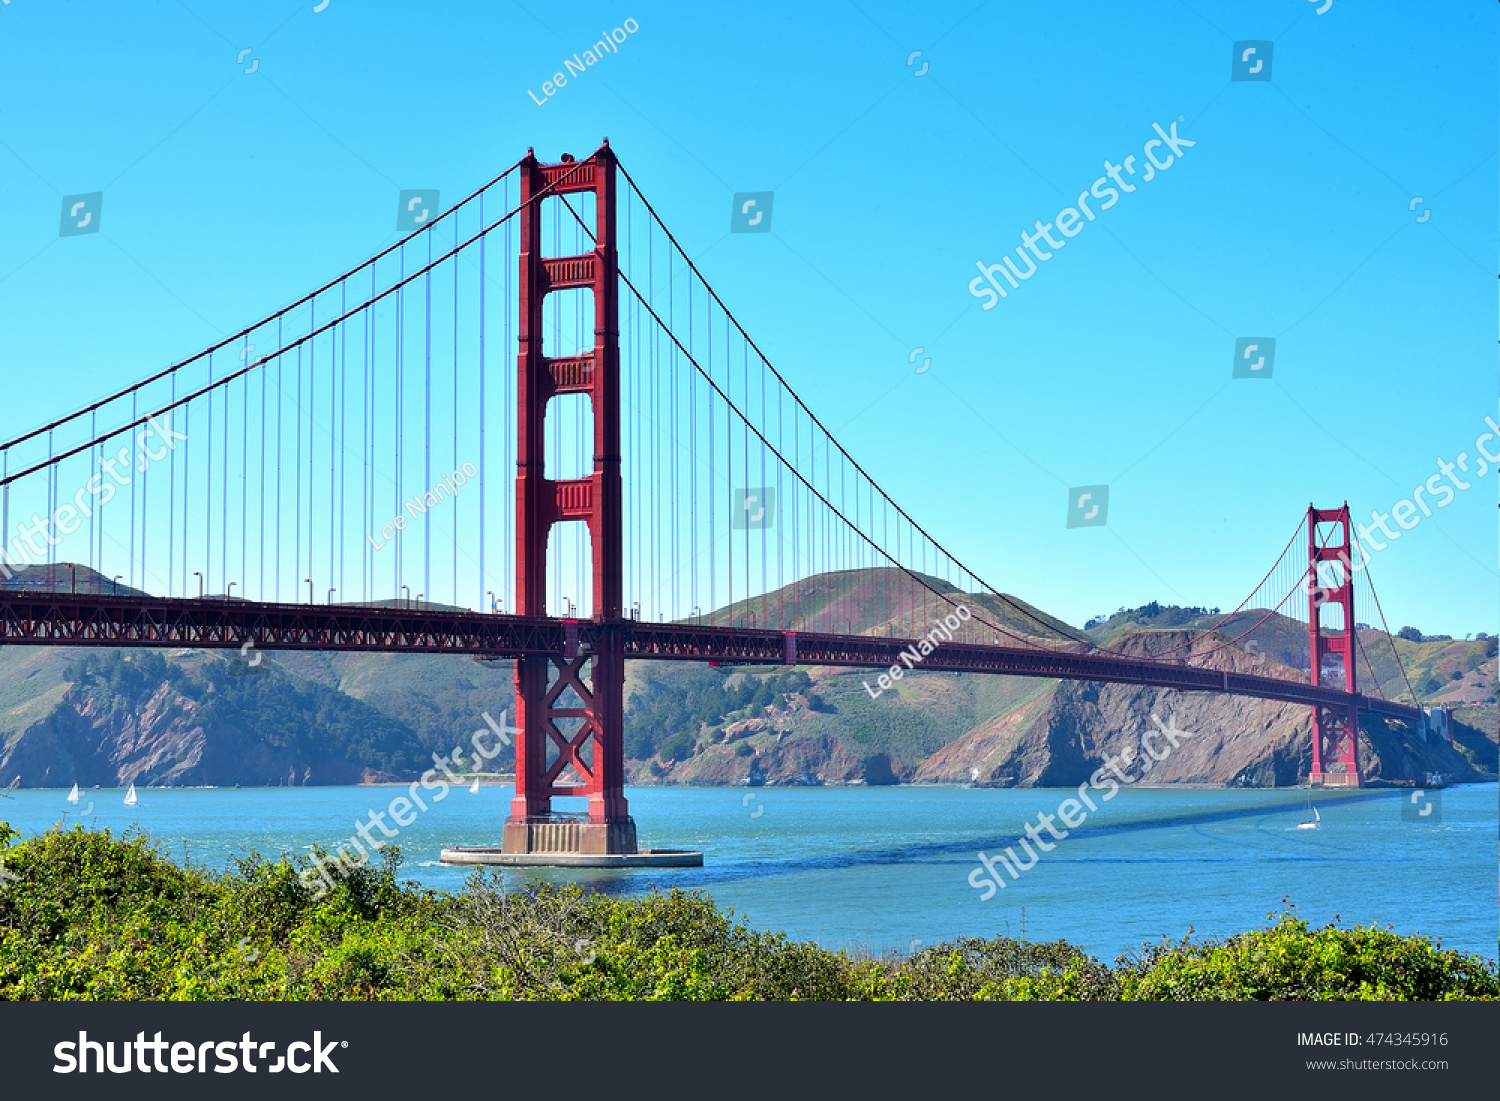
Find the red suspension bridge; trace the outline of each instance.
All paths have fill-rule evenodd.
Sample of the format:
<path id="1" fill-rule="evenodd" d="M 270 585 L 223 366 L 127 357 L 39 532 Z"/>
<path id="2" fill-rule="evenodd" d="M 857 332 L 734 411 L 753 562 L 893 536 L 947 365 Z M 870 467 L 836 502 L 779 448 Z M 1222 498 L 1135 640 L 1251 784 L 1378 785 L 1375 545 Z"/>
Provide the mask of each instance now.
<path id="1" fill-rule="evenodd" d="M 399 651 L 513 659 L 517 696 L 516 791 L 502 847 L 516 857 L 637 852 L 623 787 L 623 663 L 630 659 L 808 664 L 886 669 L 920 646 L 925 670 L 1062 678 L 1239 694 L 1306 705 L 1312 710 L 1311 782 L 1358 786 L 1358 714 L 1421 722 L 1420 707 L 1381 697 L 1373 659 L 1400 669 L 1388 633 L 1355 623 L 1355 599 L 1380 610 L 1344 507 L 1308 510 L 1267 574 L 1236 609 L 1149 652 L 1114 650 L 1000 592 L 949 553 L 837 443 L 705 280 L 606 143 L 588 159 L 541 164 L 530 153 L 496 179 L 357 267 L 256 324 L 119 392 L 0 445 L 4 546 L 0 548 L 0 642 L 19 644 Z M 586 821 L 558 814 L 553 799 L 585 797 Z M 65 562 L 87 563 L 85 586 L 58 583 Z"/>

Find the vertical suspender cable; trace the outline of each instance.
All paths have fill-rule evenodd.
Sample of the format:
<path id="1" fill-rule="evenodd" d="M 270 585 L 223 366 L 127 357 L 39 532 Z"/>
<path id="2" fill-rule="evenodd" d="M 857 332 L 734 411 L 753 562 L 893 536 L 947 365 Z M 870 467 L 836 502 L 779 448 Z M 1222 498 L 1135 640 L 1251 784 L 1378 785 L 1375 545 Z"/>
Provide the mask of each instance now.
<path id="1" fill-rule="evenodd" d="M 714 406 L 714 395 L 711 389 L 705 395 L 706 418 L 708 426 L 707 438 L 709 459 L 708 482 L 709 487 L 708 506 L 707 557 L 710 594 L 709 606 L 711 614 L 717 610 L 716 588 L 718 575 L 716 558 L 716 501 L 717 485 L 716 472 L 717 456 Z M 706 370 L 712 379 L 713 342 L 712 341 L 711 314 L 707 341 Z M 668 251 L 669 272 L 674 264 L 673 254 Z M 689 309 L 692 301 L 692 283 L 689 279 Z M 690 340 L 689 347 L 694 347 Z"/>
<path id="2" fill-rule="evenodd" d="M 220 554 L 221 560 L 220 585 L 227 597 L 229 590 L 227 584 L 227 520 L 229 508 L 228 483 L 229 448 L 229 412 L 231 388 L 227 382 L 224 387 L 223 404 L 223 429 L 222 433 L 220 510 L 221 516 L 221 543 Z M 144 504 L 145 488 L 143 483 L 142 542 L 142 569 L 144 581 Z"/>
<path id="3" fill-rule="evenodd" d="M 653 326 L 651 340 L 648 351 L 651 361 L 651 378 L 653 392 L 657 387 L 657 366 L 662 347 L 659 334 Z M 674 316 L 675 296 L 675 266 L 670 252 L 668 252 L 668 305 L 669 321 Z M 693 322 L 691 284 L 689 284 L 687 309 L 688 313 L 689 347 L 693 345 Z M 659 595 L 654 586 L 656 571 L 656 538 L 653 530 L 652 537 L 653 610 Z M 654 460 L 651 467 L 653 518 L 654 516 L 656 495 L 654 485 L 657 476 L 656 465 Z M 671 370 L 675 373 L 677 362 L 675 345 L 666 352 L 671 357 Z M 651 263 L 654 234 L 648 234 L 648 265 Z M 659 432 L 653 419 L 652 446 L 654 455 Z M 648 284 L 650 279 L 650 267 L 648 266 Z"/>
<path id="4" fill-rule="evenodd" d="M 401 514 L 404 465 L 402 438 L 404 414 L 404 287 L 398 285 L 394 322 L 396 387 L 394 432 L 396 464 L 394 480 L 394 503 L 396 516 Z M 397 597 L 402 596 L 401 581 L 404 571 L 403 544 L 399 537 L 394 542 L 395 557 L 392 596 Z M 399 251 L 400 264 L 399 279 L 404 285 L 404 242 Z"/>
<path id="5" fill-rule="evenodd" d="M 423 236 L 426 240 L 428 268 L 423 278 L 424 284 L 424 479 L 420 492 L 427 492 L 433 484 L 431 473 L 431 432 L 432 410 L 431 341 L 432 311 L 432 274 L 430 268 L 432 260 L 432 234 L 430 226 Z M 430 602 L 434 594 L 431 585 L 430 570 L 431 516 L 429 511 L 423 515 L 423 590 Z"/>
<path id="6" fill-rule="evenodd" d="M 486 455 L 486 424 L 487 418 L 485 365 L 486 299 L 485 292 L 487 234 L 479 239 L 479 262 L 480 274 L 478 292 L 478 432 L 479 448 L 478 467 L 479 521 L 478 544 L 478 600 L 482 601 L 486 593 L 487 576 L 485 565 L 486 508 L 485 485 Z M 479 196 L 479 219 L 481 227 L 485 225 L 483 209 L 484 191 Z M 495 611 L 493 605 L 487 611 Z"/>
<path id="7" fill-rule="evenodd" d="M 298 580 L 295 575 L 301 572 L 300 538 L 301 524 L 302 482 L 302 394 L 302 346 L 299 342 L 297 350 L 297 361 L 296 396 L 293 406 L 295 419 L 294 426 L 297 441 L 296 446 L 294 472 L 294 576 L 291 580 L 294 594 L 299 595 Z"/>
<path id="8" fill-rule="evenodd" d="M 680 602 L 680 570 L 675 566 L 680 560 L 681 551 L 679 539 L 680 494 L 679 489 L 679 461 L 680 438 L 678 430 L 678 358 L 674 355 L 670 360 L 669 383 L 666 394 L 671 410 L 669 443 L 671 463 L 671 493 L 670 497 L 671 533 L 667 565 L 671 580 L 671 605 L 668 618 L 674 619 L 678 617 Z"/>
<path id="9" fill-rule="evenodd" d="M 458 445 L 459 425 L 458 420 L 459 374 L 459 261 L 456 255 L 451 264 L 453 292 L 453 318 L 451 338 L 453 343 L 452 436 L 452 472 L 459 473 Z M 453 507 L 451 528 L 452 576 L 453 605 L 460 606 L 458 567 L 459 517 L 457 500 Z M 456 245 L 458 237 L 458 216 L 456 213 L 453 228 Z"/>
<path id="10" fill-rule="evenodd" d="M 516 437 L 513 430 L 517 427 L 512 412 L 511 394 L 515 372 L 510 370 L 508 362 L 503 375 L 503 422 L 505 429 L 502 438 L 502 471 L 512 471 L 511 440 Z M 511 333 L 512 302 L 511 289 L 512 270 L 511 255 L 512 222 L 506 221 L 505 226 L 504 299 L 504 347 L 508 358 L 515 348 Z M 514 506 L 502 508 L 504 537 L 502 562 L 506 564 L 502 582 L 502 593 L 513 585 L 516 575 L 516 567 L 511 559 L 515 551 L 512 528 Z M 508 209 L 508 180 L 502 184 L 502 205 Z M 517 607 L 513 594 L 507 605 L 513 610 Z"/>
<path id="11" fill-rule="evenodd" d="M 640 311 L 638 305 L 631 303 L 627 313 L 631 330 L 629 347 L 631 351 L 630 393 L 635 416 L 635 430 L 630 439 L 629 456 L 630 479 L 626 495 L 634 494 L 634 503 L 631 509 L 630 522 L 626 529 L 628 535 L 626 553 L 630 564 L 627 572 L 627 580 L 632 573 L 635 580 L 625 598 L 622 614 L 629 614 L 633 604 L 638 604 L 641 595 L 639 580 L 640 559 L 639 554 L 639 471 L 641 434 L 639 396 L 641 361 Z M 626 280 L 633 271 L 633 200 L 627 190 L 626 197 Z M 651 269 L 648 262 L 647 286 L 652 287 Z"/>
<path id="12" fill-rule="evenodd" d="M 267 370 L 263 358 L 262 365 L 258 372 L 261 384 L 260 433 L 261 438 L 260 457 L 258 541 L 258 562 L 257 599 L 263 602 L 266 598 L 264 580 L 265 552 L 265 498 L 266 414 Z"/>
<path id="13" fill-rule="evenodd" d="M 278 389 L 277 412 L 277 429 L 274 452 L 276 456 L 275 549 L 273 578 L 274 598 L 278 603 L 281 574 L 281 534 L 283 509 L 281 499 L 282 470 L 281 461 L 283 442 L 283 416 L 285 397 L 283 384 L 284 372 L 284 358 L 280 350 L 283 346 L 282 331 L 282 319 L 278 317 L 277 361 Z"/>
<path id="14" fill-rule="evenodd" d="M 726 314 L 724 327 L 725 333 L 725 350 L 724 354 L 726 427 L 725 434 L 727 472 L 729 477 L 731 491 L 735 490 L 733 442 L 731 332 Z M 732 522 L 730 529 L 728 567 L 729 582 L 728 603 L 731 610 L 731 625 L 733 621 L 734 598 L 733 593 L 734 568 L 733 563 L 733 527 Z M 708 303 L 710 342 L 712 338 L 711 328 L 713 312 L 713 304 L 711 296 Z"/>
<path id="15" fill-rule="evenodd" d="M 747 509 L 744 519 L 744 560 L 745 582 L 744 590 L 747 613 L 751 612 L 750 601 L 751 596 L 750 567 L 751 529 L 748 521 L 749 513 Z M 743 424 L 740 429 L 742 438 L 743 472 L 745 491 L 748 497 L 750 482 L 749 431 Z M 742 344 L 742 389 L 741 402 L 748 414 L 750 407 L 750 395 L 748 381 L 748 347 Z M 729 364 L 729 343 L 727 339 L 726 344 L 726 364 Z M 726 336 L 729 336 L 729 327 L 726 320 Z M 757 502 L 758 507 L 763 507 L 765 502 Z"/>

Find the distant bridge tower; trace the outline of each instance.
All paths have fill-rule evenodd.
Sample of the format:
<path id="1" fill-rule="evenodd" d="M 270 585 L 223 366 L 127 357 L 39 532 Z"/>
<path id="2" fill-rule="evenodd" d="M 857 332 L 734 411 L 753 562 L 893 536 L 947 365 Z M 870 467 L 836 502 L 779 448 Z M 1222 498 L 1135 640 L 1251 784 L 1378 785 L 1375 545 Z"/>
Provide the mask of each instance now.
<path id="1" fill-rule="evenodd" d="M 552 527 L 560 522 L 585 522 L 592 543 L 592 619 L 604 627 L 590 653 L 579 653 L 576 627 L 567 630 L 563 654 L 518 658 L 515 667 L 519 735 L 516 751 L 516 790 L 502 845 L 507 854 L 629 854 L 637 852 L 636 833 L 623 792 L 623 551 L 616 225 L 616 162 L 607 140 L 595 154 L 584 160 L 542 165 L 529 151 L 520 168 L 520 234 L 516 613 L 525 616 L 546 616 L 547 548 Z M 589 395 L 593 426 L 593 471 L 588 477 L 553 481 L 545 476 L 543 434 L 547 405 L 553 397 L 572 393 Z M 543 301 L 550 292 L 587 287 L 593 292 L 595 338 L 591 353 L 553 358 L 543 355 Z M 585 192 L 595 195 L 596 247 L 585 255 L 547 258 L 542 255 L 541 198 Z M 588 821 L 560 821 L 553 818 L 551 800 L 559 795 L 588 798 Z M 582 784 L 557 783 L 571 762 Z M 559 751 L 549 764 L 549 746 Z M 566 696 L 570 688 L 583 705 Z M 585 682 L 584 666 L 593 665 Z"/>
<path id="2" fill-rule="evenodd" d="M 1353 700 L 1356 692 L 1355 627 L 1349 505 L 1346 501 L 1340 509 L 1326 510 L 1308 507 L 1308 571 L 1307 582 L 1311 684 L 1316 687 L 1323 683 L 1325 655 L 1337 655 L 1342 661 L 1343 688 L 1351 695 L 1349 708 L 1312 706 L 1312 751 L 1310 779 L 1311 785 L 1360 787 L 1357 714 Z M 1318 525 L 1331 523 L 1340 525 L 1341 542 L 1319 545 Z M 1323 610 L 1335 606 L 1342 610 L 1342 627 L 1323 626 Z M 1338 576 L 1336 585 L 1323 585 L 1332 575 Z"/>

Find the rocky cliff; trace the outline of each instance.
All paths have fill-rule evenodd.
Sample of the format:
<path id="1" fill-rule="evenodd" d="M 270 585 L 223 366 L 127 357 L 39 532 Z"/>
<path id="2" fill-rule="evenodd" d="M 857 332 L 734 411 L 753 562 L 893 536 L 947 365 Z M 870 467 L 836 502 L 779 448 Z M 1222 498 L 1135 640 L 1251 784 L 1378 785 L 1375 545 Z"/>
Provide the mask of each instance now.
<path id="1" fill-rule="evenodd" d="M 705 725 L 688 752 L 643 753 L 627 766 L 633 782 L 644 783 L 962 783 L 1001 786 L 1076 786 L 1111 759 L 1135 782 L 1263 787 L 1305 784 L 1310 765 L 1310 716 L 1306 707 L 1246 697 L 1105 684 L 913 672 L 875 698 L 866 686 L 871 675 L 813 668 L 806 689 L 735 711 L 721 727 Z M 1452 782 L 1476 781 L 1498 772 L 1495 729 L 1477 730 L 1475 718 L 1493 714 L 1494 707 L 1461 710 L 1454 743 L 1429 743 L 1401 724 L 1363 716 L 1360 753 L 1367 781 L 1417 782 L 1436 771 Z M 1198 661 L 1217 648 L 1216 661 L 1238 671 L 1267 675 L 1292 673 L 1261 650 L 1222 649 L 1222 640 L 1202 639 L 1190 646 L 1198 631 L 1186 628 L 1119 632 L 1111 647 L 1127 654 L 1173 653 L 1183 661 Z M 708 674 L 687 667 L 655 667 L 638 689 L 646 695 L 671 691 Z M 780 674 L 767 670 L 727 674 L 728 683 L 760 679 L 774 684 Z M 1474 669 L 1493 678 L 1493 660 Z"/>
<path id="2" fill-rule="evenodd" d="M 404 776 L 426 755 L 412 732 L 369 706 L 333 690 L 211 655 L 193 654 L 188 662 L 170 662 L 157 651 L 92 652 L 56 670 L 56 651 L 10 649 L 0 663 L 0 672 L 29 680 L 58 680 L 38 697 L 41 705 L 14 709 L 0 745 L 0 786 L 52 787 L 83 786 L 260 786 L 351 783 Z"/>

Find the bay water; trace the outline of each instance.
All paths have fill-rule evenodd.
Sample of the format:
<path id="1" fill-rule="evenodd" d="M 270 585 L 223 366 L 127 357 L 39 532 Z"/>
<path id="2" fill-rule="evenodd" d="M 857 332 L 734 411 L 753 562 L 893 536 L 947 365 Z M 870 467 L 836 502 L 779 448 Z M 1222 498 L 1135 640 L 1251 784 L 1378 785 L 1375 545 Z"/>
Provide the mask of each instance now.
<path id="1" fill-rule="evenodd" d="M 1487 784 L 1459 786 L 1419 797 L 1395 789 L 1313 793 L 1321 828 L 1300 829 L 1309 799 L 1306 790 L 1124 788 L 1060 841 L 1027 871 L 985 900 L 969 879 L 980 857 L 1018 844 L 1026 825 L 1075 794 L 1065 789 L 979 789 L 948 787 L 629 788 L 627 794 L 643 847 L 701 849 L 703 868 L 639 871 L 529 870 L 500 873 L 507 884 L 573 880 L 597 889 L 627 893 L 674 887 L 706 891 L 758 927 L 856 952 L 907 952 L 959 936 L 1023 936 L 1034 941 L 1065 939 L 1106 960 L 1162 938 L 1221 936 L 1259 927 L 1288 904 L 1312 923 L 1377 924 L 1441 937 L 1443 945 L 1494 958 L 1497 946 L 1497 846 L 1500 842 L 1500 787 Z M 311 844 L 334 848 L 406 789 L 390 786 L 241 789 L 141 789 L 139 806 L 123 806 L 124 790 L 90 790 L 72 807 L 61 790 L 13 790 L 0 796 L 0 816 L 28 837 L 60 823 L 145 832 L 172 860 L 218 869 L 236 854 L 305 854 Z M 440 890 L 461 891 L 471 869 L 438 864 L 439 850 L 452 846 L 498 846 L 513 791 L 507 784 L 451 789 L 394 837 L 406 860 L 401 875 Z"/>

